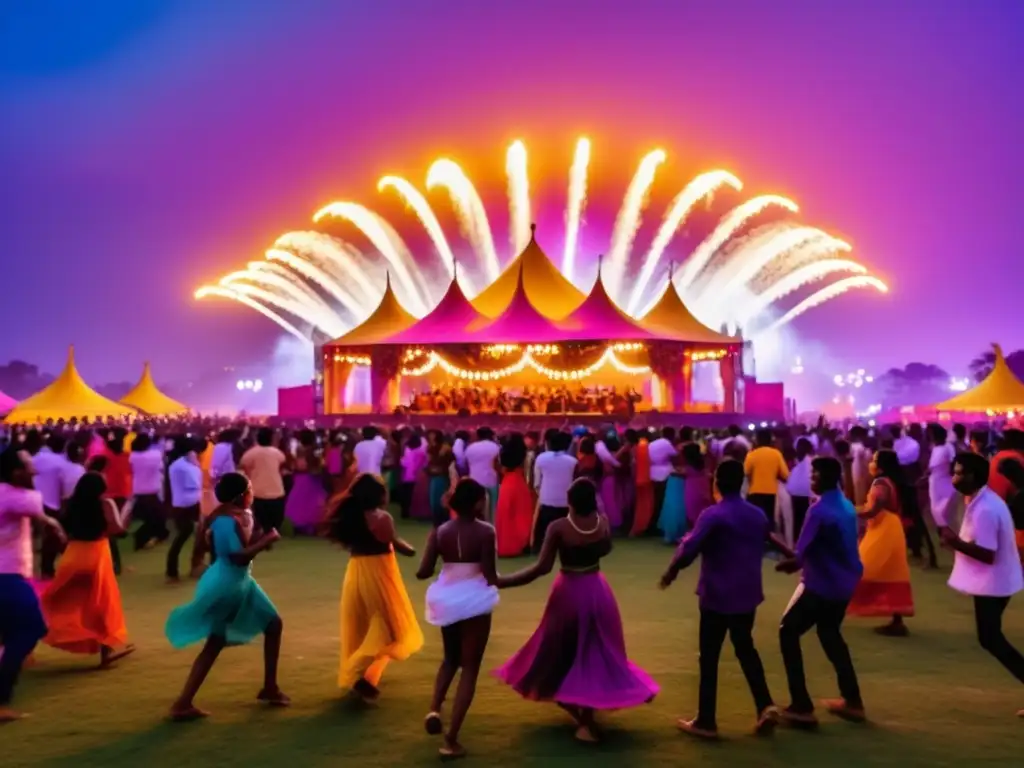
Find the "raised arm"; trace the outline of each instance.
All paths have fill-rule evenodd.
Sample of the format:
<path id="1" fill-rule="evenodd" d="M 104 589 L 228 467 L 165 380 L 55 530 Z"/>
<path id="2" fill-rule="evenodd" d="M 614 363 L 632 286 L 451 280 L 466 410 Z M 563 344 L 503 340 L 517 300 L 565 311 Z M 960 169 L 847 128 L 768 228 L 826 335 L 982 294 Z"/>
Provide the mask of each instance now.
<path id="1" fill-rule="evenodd" d="M 498 577 L 496 581 L 499 588 L 503 589 L 526 585 L 540 577 L 549 574 L 554 566 L 560 539 L 559 526 L 555 523 L 548 527 L 539 557 L 533 564 L 507 577 Z"/>
<path id="2" fill-rule="evenodd" d="M 425 580 L 431 578 L 435 573 L 437 557 L 437 529 L 433 528 L 429 533 L 419 568 L 416 574 L 416 578 L 420 580 Z"/>

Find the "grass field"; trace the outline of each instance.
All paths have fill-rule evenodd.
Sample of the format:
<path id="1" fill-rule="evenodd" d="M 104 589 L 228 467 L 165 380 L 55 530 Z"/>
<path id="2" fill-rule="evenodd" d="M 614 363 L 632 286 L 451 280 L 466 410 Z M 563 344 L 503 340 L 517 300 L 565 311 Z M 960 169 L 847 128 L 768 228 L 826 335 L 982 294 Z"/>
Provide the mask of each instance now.
<path id="1" fill-rule="evenodd" d="M 818 733 L 779 732 L 770 742 L 747 736 L 753 718 L 751 700 L 731 650 L 723 652 L 718 725 L 728 740 L 718 744 L 696 743 L 674 730 L 676 717 L 694 714 L 697 679 L 695 569 L 684 573 L 672 589 L 661 593 L 655 585 L 670 553 L 659 541 L 629 542 L 620 544 L 604 564 L 623 611 L 629 655 L 660 682 L 663 693 L 648 707 L 606 715 L 607 742 L 597 746 L 574 743 L 568 719 L 553 706 L 527 703 L 492 678 L 483 678 L 461 739 L 471 753 L 467 764 L 495 766 L 584 766 L 667 765 L 853 766 L 1023 765 L 1024 723 L 1013 716 L 1024 704 L 1024 689 L 975 644 L 971 602 L 945 588 L 945 571 L 913 574 L 918 617 L 910 621 L 911 637 L 891 640 L 871 633 L 871 622 L 853 621 L 846 628 L 872 723 L 863 727 L 825 719 Z M 261 679 L 261 644 L 226 650 L 197 701 L 214 715 L 201 723 L 170 725 L 163 718 L 195 654 L 170 650 L 161 630 L 169 609 L 189 598 L 192 586 L 165 587 L 161 574 L 164 549 L 126 556 L 132 570 L 121 581 L 129 629 L 139 652 L 108 672 L 93 671 L 89 661 L 40 647 L 37 666 L 24 673 L 16 702 L 33 717 L 0 729 L 0 766 L 282 766 L 406 766 L 435 764 L 438 742 L 421 730 L 441 649 L 439 633 L 425 625 L 426 648 L 407 663 L 393 664 L 384 678 L 380 706 L 369 711 L 344 703 L 336 684 L 338 656 L 338 599 L 346 555 L 322 541 L 288 540 L 256 561 L 255 575 L 281 611 L 285 624 L 281 679 L 295 706 L 287 710 L 266 711 L 253 701 Z M 503 594 L 485 664 L 493 669 L 517 649 L 537 625 L 551 579 Z M 782 704 L 788 697 L 775 633 L 793 588 L 794 578 L 777 574 L 766 564 L 766 601 L 760 612 L 757 637 L 774 696 Z M 818 698 L 836 694 L 831 671 L 811 633 L 804 642 L 811 692 Z M 1024 645 L 1024 599 L 1007 611 L 1007 634 L 1020 646 Z M 412 580 L 415 562 L 401 561 L 414 605 L 421 610 L 425 585 Z M 406 525 L 403 532 L 417 545 L 425 539 L 426 526 Z M 522 565 L 522 561 L 502 561 L 506 571 Z"/>

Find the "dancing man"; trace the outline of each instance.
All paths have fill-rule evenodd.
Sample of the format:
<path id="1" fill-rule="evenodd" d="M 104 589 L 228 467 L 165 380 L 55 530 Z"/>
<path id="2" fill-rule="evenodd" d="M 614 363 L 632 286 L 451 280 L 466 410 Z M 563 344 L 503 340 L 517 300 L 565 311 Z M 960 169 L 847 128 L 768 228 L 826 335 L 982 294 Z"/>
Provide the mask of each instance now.
<path id="1" fill-rule="evenodd" d="M 683 732 L 706 739 L 717 739 L 716 708 L 719 658 L 726 635 L 730 636 L 736 655 L 753 696 L 757 715 L 755 734 L 766 734 L 773 731 L 779 720 L 766 680 L 763 666 L 752 637 L 756 609 L 763 601 L 762 564 L 765 542 L 771 540 L 771 524 L 760 508 L 744 500 L 741 495 L 744 478 L 744 466 L 735 460 L 726 460 L 717 467 L 714 477 L 723 501 L 706 509 L 697 520 L 694 529 L 684 537 L 660 583 L 662 590 L 671 585 L 681 571 L 701 555 L 701 570 L 697 588 L 700 609 L 699 654 L 700 675 L 698 713 L 693 720 L 679 720 L 677 725 Z"/>
<path id="2" fill-rule="evenodd" d="M 783 720 L 793 725 L 811 727 L 817 724 L 813 703 L 807 689 L 800 640 L 803 634 L 815 627 L 824 652 L 836 671 L 841 698 L 827 700 L 822 703 L 830 713 L 847 720 L 861 722 L 865 720 L 865 712 L 853 663 L 841 629 L 848 605 L 863 572 L 858 550 L 858 529 L 856 511 L 841 490 L 842 469 L 839 461 L 831 457 L 818 457 L 812 461 L 811 490 L 819 499 L 810 507 L 793 557 L 778 563 L 776 570 L 786 573 L 802 572 L 801 581 L 783 617 L 779 633 L 781 649 L 790 691 L 791 703 L 782 713 Z"/>
<path id="3" fill-rule="evenodd" d="M 947 527 L 940 530 L 942 543 L 954 551 L 954 566 L 948 582 L 953 589 L 973 597 L 978 640 L 982 648 L 986 650 L 1020 681 L 1024 684 L 1024 657 L 1006 638 L 1002 630 L 1002 617 L 1012 595 L 1024 589 L 1024 576 L 1016 546 L 1014 525 L 1007 505 L 989 485 L 990 463 L 981 455 L 970 453 L 957 454 L 953 472 L 953 486 L 965 497 L 966 508 L 958 535 Z M 1024 709 L 1016 714 L 1024 718 Z"/>

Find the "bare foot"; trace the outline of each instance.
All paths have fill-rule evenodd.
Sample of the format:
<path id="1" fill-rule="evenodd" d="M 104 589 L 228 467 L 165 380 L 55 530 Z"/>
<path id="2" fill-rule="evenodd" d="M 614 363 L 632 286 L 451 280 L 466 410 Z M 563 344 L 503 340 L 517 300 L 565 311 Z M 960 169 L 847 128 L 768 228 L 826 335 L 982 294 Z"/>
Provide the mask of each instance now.
<path id="1" fill-rule="evenodd" d="M 444 745 L 439 750 L 439 755 L 442 760 L 453 760 L 466 757 L 467 753 L 464 747 L 456 741 L 451 740 L 446 737 Z"/>
<path id="2" fill-rule="evenodd" d="M 4 724 L 14 722 L 23 719 L 28 715 L 6 707 L 0 707 L 0 724 Z"/>
<path id="3" fill-rule="evenodd" d="M 191 722 L 209 717 L 210 713 L 204 710 L 198 708 L 191 704 L 182 706 L 177 704 L 171 707 L 169 714 L 169 719 L 173 722 Z"/>
<path id="4" fill-rule="evenodd" d="M 278 688 L 271 689 L 263 688 L 257 695 L 257 700 L 267 704 L 272 707 L 286 707 L 290 706 L 291 702 L 290 698 L 286 695 Z"/>
<path id="5" fill-rule="evenodd" d="M 115 652 L 113 649 L 105 646 L 101 652 L 101 659 L 99 669 L 109 669 L 118 661 L 125 658 L 135 652 L 136 649 L 134 645 L 130 644 L 120 650 Z"/>
<path id="6" fill-rule="evenodd" d="M 440 735 L 443 731 L 443 722 L 440 713 L 436 712 L 429 712 L 424 721 L 424 725 L 426 732 L 430 735 L 435 736 Z"/>
<path id="7" fill-rule="evenodd" d="M 586 743 L 596 743 L 600 741 L 600 737 L 595 728 L 584 725 L 580 725 L 577 729 L 573 737 L 578 741 Z"/>
<path id="8" fill-rule="evenodd" d="M 677 721 L 677 728 L 682 732 L 695 737 L 706 740 L 718 740 L 718 732 L 716 728 L 706 728 L 699 725 L 696 720 L 689 720 L 681 719 Z"/>

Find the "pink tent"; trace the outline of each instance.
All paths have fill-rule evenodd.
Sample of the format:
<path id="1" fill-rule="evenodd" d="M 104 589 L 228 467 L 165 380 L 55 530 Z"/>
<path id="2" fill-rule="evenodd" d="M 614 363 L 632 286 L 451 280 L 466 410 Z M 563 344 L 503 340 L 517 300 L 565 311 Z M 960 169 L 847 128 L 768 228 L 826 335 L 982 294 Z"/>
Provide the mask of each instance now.
<path id="1" fill-rule="evenodd" d="M 5 414 L 12 410 L 17 405 L 17 401 L 0 391 L 0 414 Z"/>
<path id="2" fill-rule="evenodd" d="M 457 278 L 453 278 L 451 284 L 442 298 L 430 313 L 409 327 L 388 338 L 385 343 L 394 344 L 430 345 L 463 341 L 470 336 L 469 327 L 481 327 L 492 321 L 478 312 L 466 297 L 458 283 Z"/>
<path id="3" fill-rule="evenodd" d="M 634 341 L 664 338 L 652 331 L 642 327 L 617 307 L 606 291 L 599 268 L 597 280 L 592 290 L 582 304 L 567 317 L 559 322 L 563 340 L 569 341 L 592 340 Z"/>
<path id="4" fill-rule="evenodd" d="M 529 300 L 524 289 L 522 265 L 520 263 L 516 289 L 511 302 L 499 317 L 485 324 L 477 322 L 470 326 L 468 335 L 463 341 L 474 343 L 512 344 L 516 343 L 529 344 L 553 343 L 565 340 L 564 330 L 540 313 Z M 455 343 L 460 339 L 451 338 Z"/>

